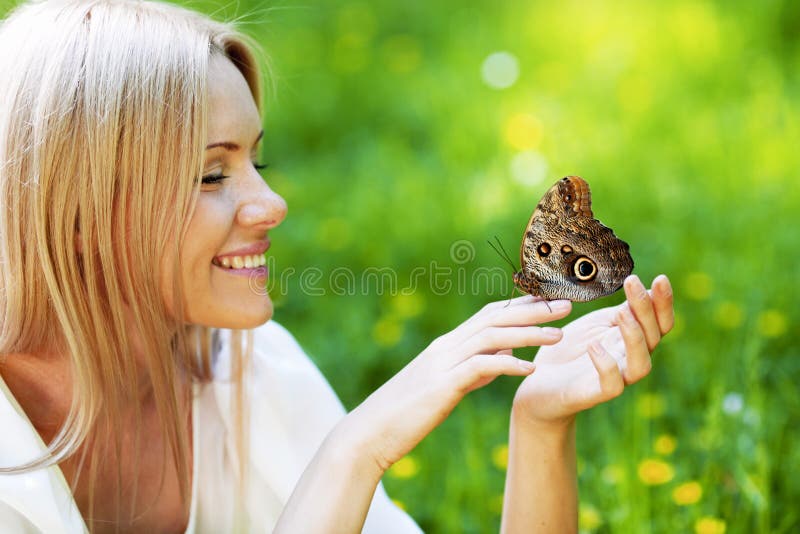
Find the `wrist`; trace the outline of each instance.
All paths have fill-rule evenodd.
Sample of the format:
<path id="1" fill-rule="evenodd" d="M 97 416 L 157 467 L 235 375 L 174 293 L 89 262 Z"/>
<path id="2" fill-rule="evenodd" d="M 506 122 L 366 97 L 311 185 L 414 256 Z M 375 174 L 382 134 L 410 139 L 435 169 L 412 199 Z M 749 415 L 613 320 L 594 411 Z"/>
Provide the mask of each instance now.
<path id="1" fill-rule="evenodd" d="M 540 442 L 547 443 L 557 446 L 568 444 L 572 437 L 574 441 L 575 428 L 576 424 L 574 415 L 566 417 L 551 419 L 543 419 L 532 416 L 515 404 L 512 408 L 511 417 L 511 426 L 518 433 L 528 435 Z"/>
<path id="2" fill-rule="evenodd" d="M 370 437 L 364 433 L 354 416 L 353 411 L 342 419 L 332 430 L 326 438 L 322 446 L 325 455 L 332 464 L 340 467 L 354 476 L 362 477 L 367 480 L 374 480 L 376 485 L 389 466 L 385 466 L 374 455 Z"/>

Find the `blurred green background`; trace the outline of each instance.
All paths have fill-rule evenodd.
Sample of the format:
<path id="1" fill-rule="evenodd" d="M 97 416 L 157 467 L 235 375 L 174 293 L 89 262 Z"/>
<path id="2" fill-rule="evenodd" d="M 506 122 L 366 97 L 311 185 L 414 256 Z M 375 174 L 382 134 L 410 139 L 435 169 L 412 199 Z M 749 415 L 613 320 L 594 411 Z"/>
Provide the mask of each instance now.
<path id="1" fill-rule="evenodd" d="M 485 242 L 496 234 L 515 259 L 523 229 L 538 199 L 553 182 L 569 173 L 583 176 L 592 186 L 595 214 L 631 245 L 637 272 L 647 282 L 662 271 L 672 278 L 676 296 L 677 326 L 656 351 L 652 374 L 616 400 L 579 416 L 578 437 L 581 531 L 603 533 L 779 533 L 800 531 L 800 350 L 793 337 L 797 333 L 798 223 L 800 164 L 800 3 L 793 1 L 563 1 L 301 1 L 221 3 L 203 0 L 184 4 L 223 19 L 238 19 L 243 30 L 258 39 L 271 59 L 274 87 L 265 112 L 267 182 L 287 199 L 291 215 L 272 235 L 271 268 L 276 320 L 290 328 L 350 409 L 405 365 L 435 337 L 455 327 L 485 303 L 511 295 L 510 270 Z M 388 493 L 430 533 L 486 533 L 498 531 L 502 502 L 509 410 L 518 379 L 502 378 L 468 397 L 438 429 L 384 477 Z M 622 301 L 617 296 L 575 306 L 572 317 Z M 504 273 L 505 279 L 479 277 L 482 268 Z"/>
<path id="2" fill-rule="evenodd" d="M 568 174 L 582 175 L 592 185 L 595 214 L 631 245 L 637 272 L 646 282 L 664 271 L 675 285 L 677 326 L 654 355 L 654 372 L 620 398 L 580 416 L 578 431 L 581 527 L 584 532 L 643 533 L 776 533 L 800 531 L 800 349 L 792 336 L 797 334 L 798 223 L 800 164 L 800 2 L 583 2 L 509 1 L 367 2 L 286 0 L 270 5 L 242 0 L 236 7 L 196 1 L 192 6 L 225 18 L 240 17 L 243 29 L 258 39 L 272 60 L 275 88 L 265 116 L 267 181 L 288 200 L 291 215 L 272 235 L 271 266 L 277 320 L 291 329 L 351 409 L 438 336 L 456 326 L 488 301 L 509 298 L 510 270 L 485 242 L 496 234 L 516 260 L 520 237 L 537 200 L 554 181 Z M 518 379 L 503 378 L 466 398 L 446 422 L 384 477 L 388 492 L 430 533 L 486 533 L 498 531 L 502 501 L 509 409 Z M 472 287 L 480 268 L 504 272 L 506 281 Z M 594 303 L 576 305 L 573 317 L 622 300 L 618 294 Z"/>

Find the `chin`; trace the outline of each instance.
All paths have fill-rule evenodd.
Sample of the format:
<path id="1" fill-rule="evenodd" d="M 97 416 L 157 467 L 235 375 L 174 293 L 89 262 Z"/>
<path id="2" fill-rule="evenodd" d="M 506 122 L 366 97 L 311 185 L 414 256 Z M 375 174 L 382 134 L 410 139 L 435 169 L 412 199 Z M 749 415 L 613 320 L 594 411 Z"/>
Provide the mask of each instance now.
<path id="1" fill-rule="evenodd" d="M 257 305 L 251 304 L 243 309 L 240 307 L 234 311 L 230 310 L 219 310 L 219 313 L 214 313 L 213 309 L 206 309 L 202 315 L 195 320 L 190 320 L 191 323 L 205 326 L 213 328 L 222 328 L 234 330 L 245 330 L 255 328 L 265 323 L 271 319 L 273 314 L 273 304 L 270 298 L 266 297 L 263 302 Z"/>

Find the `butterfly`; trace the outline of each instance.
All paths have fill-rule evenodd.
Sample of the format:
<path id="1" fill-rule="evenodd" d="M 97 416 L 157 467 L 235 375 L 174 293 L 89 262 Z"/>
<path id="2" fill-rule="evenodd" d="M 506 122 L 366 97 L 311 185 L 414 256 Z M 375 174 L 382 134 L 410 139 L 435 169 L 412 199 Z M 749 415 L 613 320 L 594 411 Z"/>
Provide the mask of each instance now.
<path id="1" fill-rule="evenodd" d="M 529 221 L 522 239 L 520 254 L 521 269 L 513 275 L 514 284 L 524 292 L 550 300 L 563 299 L 580 302 L 593 300 L 616 292 L 633 269 L 634 263 L 629 251 L 629 246 L 593 216 L 590 190 L 587 182 L 578 176 L 568 176 L 561 179 L 547 191 L 536 207 Z"/>

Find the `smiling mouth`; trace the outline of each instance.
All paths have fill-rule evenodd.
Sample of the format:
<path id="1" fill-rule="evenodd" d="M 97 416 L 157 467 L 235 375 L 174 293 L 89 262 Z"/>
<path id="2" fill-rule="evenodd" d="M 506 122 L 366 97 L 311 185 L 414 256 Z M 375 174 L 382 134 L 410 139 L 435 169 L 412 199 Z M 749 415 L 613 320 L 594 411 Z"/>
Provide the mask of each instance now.
<path id="1" fill-rule="evenodd" d="M 215 258 L 212 260 L 212 264 L 218 267 L 229 270 L 252 269 L 262 267 L 266 265 L 266 257 L 262 254 L 255 255 L 233 256 L 227 256 L 220 258 Z"/>

